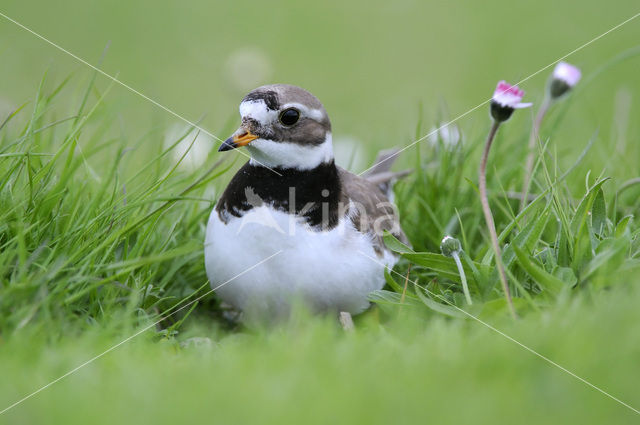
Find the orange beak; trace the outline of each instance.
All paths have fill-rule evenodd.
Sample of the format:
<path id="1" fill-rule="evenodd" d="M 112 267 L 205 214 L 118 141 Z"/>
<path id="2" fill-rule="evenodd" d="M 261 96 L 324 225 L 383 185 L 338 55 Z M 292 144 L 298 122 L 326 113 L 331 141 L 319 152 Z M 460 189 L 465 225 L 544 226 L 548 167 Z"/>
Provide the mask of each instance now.
<path id="1" fill-rule="evenodd" d="M 242 130 L 238 131 L 231 137 L 224 141 L 217 151 L 226 151 L 240 147 L 245 146 L 254 140 L 260 138 L 247 130 Z"/>

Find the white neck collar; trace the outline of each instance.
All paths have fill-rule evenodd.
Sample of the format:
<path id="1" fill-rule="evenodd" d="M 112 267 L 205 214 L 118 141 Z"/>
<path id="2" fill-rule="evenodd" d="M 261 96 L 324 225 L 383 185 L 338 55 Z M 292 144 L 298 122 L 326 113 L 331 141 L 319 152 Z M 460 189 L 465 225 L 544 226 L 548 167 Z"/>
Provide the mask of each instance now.
<path id="1" fill-rule="evenodd" d="M 331 133 L 327 133 L 324 142 L 318 145 L 302 145 L 294 143 L 284 142 L 279 142 L 263 139 L 256 139 L 246 146 L 251 156 L 250 164 L 256 166 L 266 166 L 270 168 L 294 168 L 300 170 L 306 170 L 315 168 L 321 164 L 331 162 L 334 158 Z"/>

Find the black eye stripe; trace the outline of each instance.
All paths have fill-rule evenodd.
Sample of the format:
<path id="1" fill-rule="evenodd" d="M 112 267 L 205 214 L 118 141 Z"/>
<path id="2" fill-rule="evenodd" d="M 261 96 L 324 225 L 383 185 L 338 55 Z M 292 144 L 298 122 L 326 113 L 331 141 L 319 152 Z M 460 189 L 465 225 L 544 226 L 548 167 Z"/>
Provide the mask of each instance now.
<path id="1" fill-rule="evenodd" d="M 298 122 L 300 116 L 300 112 L 294 108 L 289 108 L 281 112 L 279 116 L 279 120 L 283 125 L 287 126 L 291 126 Z"/>

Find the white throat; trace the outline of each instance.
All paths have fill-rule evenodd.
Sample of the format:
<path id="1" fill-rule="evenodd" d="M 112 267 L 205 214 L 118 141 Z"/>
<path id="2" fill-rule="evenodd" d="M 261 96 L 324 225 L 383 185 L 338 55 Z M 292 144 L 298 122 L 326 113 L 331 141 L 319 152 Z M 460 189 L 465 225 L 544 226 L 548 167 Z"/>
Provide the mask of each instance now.
<path id="1" fill-rule="evenodd" d="M 321 164 L 331 162 L 334 158 L 331 133 L 327 133 L 324 142 L 318 145 L 303 145 L 287 142 L 276 142 L 271 140 L 261 139 L 256 139 L 246 146 L 251 156 L 250 163 L 255 166 L 266 166 L 272 168 L 294 168 L 300 170 L 306 170 L 315 168 Z"/>

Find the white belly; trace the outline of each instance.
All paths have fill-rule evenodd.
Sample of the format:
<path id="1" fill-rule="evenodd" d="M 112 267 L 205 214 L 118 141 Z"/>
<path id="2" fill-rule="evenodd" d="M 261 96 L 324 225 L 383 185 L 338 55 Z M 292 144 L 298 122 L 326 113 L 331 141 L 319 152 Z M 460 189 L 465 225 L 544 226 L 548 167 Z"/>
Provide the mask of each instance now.
<path id="1" fill-rule="evenodd" d="M 328 232 L 315 232 L 288 214 L 262 206 L 252 210 L 240 218 L 231 216 L 227 225 L 219 219 L 218 213 L 214 210 L 210 216 L 206 231 L 205 246 L 205 268 L 212 287 L 223 300 L 244 311 L 249 310 L 261 316 L 287 314 L 293 299 L 302 297 L 316 312 L 331 309 L 357 314 L 368 308 L 367 294 L 384 286 L 384 266 L 368 257 L 378 258 L 372 247 L 370 237 L 357 231 L 347 219 Z M 396 262 L 394 257 L 386 253 L 381 262 L 391 266 Z M 253 267 L 269 256 L 274 256 L 256 267 Z"/>

